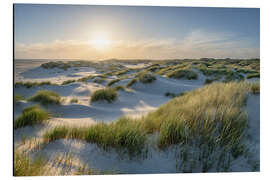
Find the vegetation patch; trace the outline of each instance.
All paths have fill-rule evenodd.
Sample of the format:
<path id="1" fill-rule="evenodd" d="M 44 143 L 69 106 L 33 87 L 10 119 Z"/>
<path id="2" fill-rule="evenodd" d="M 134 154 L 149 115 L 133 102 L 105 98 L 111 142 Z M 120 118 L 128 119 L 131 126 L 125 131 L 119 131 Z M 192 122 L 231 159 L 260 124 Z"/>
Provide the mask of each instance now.
<path id="1" fill-rule="evenodd" d="M 126 86 L 126 87 L 130 87 L 137 82 L 137 79 L 135 78 L 131 80 L 130 80 Z"/>
<path id="2" fill-rule="evenodd" d="M 173 97 L 171 98 L 182 96 L 187 92 L 177 93 L 166 92 L 164 95 L 168 97 Z"/>
<path id="3" fill-rule="evenodd" d="M 206 80 L 205 78 L 205 83 L 203 84 L 211 84 L 214 80 L 215 82 L 215 79 L 211 79 L 207 78 Z"/>
<path id="4" fill-rule="evenodd" d="M 167 76 L 168 77 L 170 78 L 183 79 L 181 78 L 190 80 L 194 79 L 197 79 L 198 77 L 197 73 L 191 70 L 187 69 L 179 69 L 168 73 Z"/>
<path id="5" fill-rule="evenodd" d="M 105 82 L 105 79 L 100 77 L 98 77 L 92 81 L 95 83 L 96 83 L 100 84 Z"/>
<path id="6" fill-rule="evenodd" d="M 26 153 L 19 153 L 18 150 L 15 150 L 14 153 L 14 176 L 35 176 L 46 175 L 44 174 L 45 170 L 45 167 L 47 163 L 47 161 L 45 158 L 41 157 L 37 157 L 32 160 L 30 158 Z"/>
<path id="7" fill-rule="evenodd" d="M 70 101 L 70 103 L 78 103 L 78 99 L 76 98 L 72 98 Z"/>
<path id="8" fill-rule="evenodd" d="M 111 86 L 116 83 L 120 81 L 122 79 L 117 78 L 119 79 L 114 79 L 108 82 L 107 86 Z"/>
<path id="9" fill-rule="evenodd" d="M 211 143 L 215 142 L 216 145 L 223 145 L 227 146 L 231 144 L 239 144 L 244 135 L 244 131 L 247 125 L 246 114 L 241 108 L 244 106 L 247 96 L 247 85 L 244 83 L 228 83 L 226 84 L 218 83 L 213 84 L 185 94 L 185 95 L 174 99 L 147 117 L 145 121 L 149 121 L 153 123 L 154 129 L 160 130 L 159 142 L 159 146 L 163 148 L 171 144 L 175 144 L 180 142 L 185 143 L 191 143 L 193 139 L 198 139 L 198 142 L 203 143 Z M 155 118 L 155 121 L 151 120 Z"/>
<path id="10" fill-rule="evenodd" d="M 21 116 L 20 116 L 15 120 L 14 127 L 15 129 L 23 127 L 28 125 L 32 125 L 30 126 L 37 124 L 44 122 L 44 121 L 49 119 L 50 115 L 48 112 L 42 109 L 38 106 L 30 106 L 32 107 L 25 108 L 22 112 Z"/>
<path id="11" fill-rule="evenodd" d="M 137 121 L 126 118 L 122 118 L 115 122 L 109 124 L 103 123 L 99 123 L 95 125 L 88 127 L 83 128 L 67 127 L 57 127 L 45 133 L 43 137 L 46 142 L 50 142 L 58 139 L 65 138 L 76 139 L 80 139 L 84 140 L 88 142 L 95 143 L 102 147 L 102 148 L 107 149 L 111 147 L 119 149 L 120 148 L 126 148 L 130 155 L 136 155 L 142 153 L 144 149 L 146 140 L 146 132 L 142 129 Z"/>
<path id="12" fill-rule="evenodd" d="M 146 72 L 142 72 L 138 74 L 138 78 L 140 82 L 145 83 L 151 83 L 156 80 L 156 78 L 153 74 Z"/>
<path id="13" fill-rule="evenodd" d="M 46 81 L 42 82 L 16 82 L 15 84 L 15 88 L 22 87 L 30 88 L 36 86 L 52 85 L 56 86 L 57 84 L 52 83 L 49 81 Z"/>
<path id="14" fill-rule="evenodd" d="M 62 84 L 63 85 L 64 85 L 76 82 L 76 80 L 65 80 L 67 81 L 63 81 Z"/>
<path id="15" fill-rule="evenodd" d="M 253 74 L 248 74 L 246 78 L 248 79 L 255 78 L 260 78 L 260 73 L 251 73 Z"/>
<path id="16" fill-rule="evenodd" d="M 18 103 L 19 101 L 24 100 L 24 97 L 23 96 L 19 94 L 15 94 L 14 97 L 14 103 Z"/>
<path id="17" fill-rule="evenodd" d="M 61 98 L 59 94 L 53 91 L 44 90 L 38 91 L 35 95 L 28 99 L 31 101 L 38 102 L 42 104 L 42 105 L 55 104 L 59 105 L 60 103 Z"/>
<path id="18" fill-rule="evenodd" d="M 227 72 L 226 70 L 225 76 L 225 80 L 224 78 L 223 82 L 227 82 L 234 81 L 244 80 L 244 76 L 239 73 L 228 70 Z"/>
<path id="19" fill-rule="evenodd" d="M 86 82 L 86 81 L 94 78 L 96 76 L 90 75 L 85 77 L 84 77 L 77 80 L 77 81 L 82 82 Z"/>
<path id="20" fill-rule="evenodd" d="M 98 101 L 105 100 L 109 103 L 110 103 L 116 100 L 117 98 L 117 93 L 116 89 L 112 88 L 104 88 L 106 89 L 101 89 L 94 92 L 91 96 L 91 101 L 94 102 Z"/>
<path id="21" fill-rule="evenodd" d="M 249 84 L 251 93 L 256 94 L 260 94 L 260 83 L 256 82 L 257 83 L 251 83 Z"/>
<path id="22" fill-rule="evenodd" d="M 150 113 L 146 116 L 135 120 L 125 117 L 113 123 L 101 123 L 88 127 L 81 128 L 71 127 L 58 127 L 47 132 L 44 136 L 44 142 L 49 142 L 62 138 L 81 139 L 91 143 L 95 143 L 106 149 L 113 147 L 118 149 L 121 148 L 127 149 L 129 154 L 141 154 L 143 149 L 147 150 L 146 142 L 147 134 L 158 133 L 157 144 L 160 149 L 165 149 L 174 144 L 181 144 L 182 149 L 179 153 L 181 154 L 182 162 L 181 166 L 188 162 L 188 157 L 197 157 L 203 172 L 209 171 L 213 164 L 217 162 L 217 169 L 222 167 L 225 172 L 230 167 L 231 159 L 243 155 L 246 150 L 244 142 L 246 135 L 245 131 L 247 127 L 247 113 L 243 109 L 246 103 L 247 95 L 250 90 L 250 86 L 244 82 L 231 82 L 227 83 L 214 83 L 192 91 L 183 94 L 182 96 L 176 97 L 155 111 Z M 195 156 L 190 152 L 195 149 L 199 152 Z M 213 153 L 218 151 L 218 155 Z"/>
<path id="23" fill-rule="evenodd" d="M 120 90 L 124 91 L 125 89 L 125 87 L 123 86 L 116 86 L 112 88 L 116 90 L 116 91 Z"/>

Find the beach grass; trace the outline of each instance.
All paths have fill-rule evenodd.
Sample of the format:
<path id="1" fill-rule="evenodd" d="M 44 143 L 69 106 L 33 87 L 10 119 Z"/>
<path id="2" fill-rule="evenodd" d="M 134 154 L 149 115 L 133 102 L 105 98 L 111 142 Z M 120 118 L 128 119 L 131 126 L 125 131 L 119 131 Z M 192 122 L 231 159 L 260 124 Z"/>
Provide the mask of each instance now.
<path id="1" fill-rule="evenodd" d="M 121 85 L 113 87 L 113 89 L 115 89 L 117 91 L 122 90 L 123 91 L 127 89 L 123 86 L 119 86 Z"/>
<path id="2" fill-rule="evenodd" d="M 29 81 L 25 82 L 16 82 L 15 84 L 15 88 L 22 87 L 31 88 L 37 86 L 52 85 L 56 86 L 58 85 L 50 82 L 51 81 L 36 82 L 32 82 Z"/>
<path id="3" fill-rule="evenodd" d="M 246 76 L 247 79 L 256 78 L 260 78 L 260 73 L 251 73 Z"/>
<path id="4" fill-rule="evenodd" d="M 150 113 L 146 116 L 135 120 L 125 117 L 111 124 L 100 123 L 88 129 L 68 128 L 56 129 L 45 136 L 48 141 L 61 138 L 76 138 L 88 140 L 105 146 L 110 145 L 114 146 L 116 144 L 114 134 L 117 127 L 121 127 L 123 134 L 131 134 L 135 137 L 138 132 L 128 132 L 131 131 L 128 127 L 133 127 L 137 130 L 141 130 L 139 134 L 159 132 L 158 145 L 162 150 L 173 144 L 180 144 L 178 143 L 190 144 L 197 140 L 198 145 L 204 144 L 208 146 L 223 146 L 230 147 L 230 151 L 234 152 L 241 145 L 241 141 L 244 136 L 244 131 L 247 125 L 247 114 L 242 109 L 246 102 L 248 90 L 247 84 L 243 82 L 232 82 L 228 83 L 216 83 L 204 86 L 204 87 L 185 93 L 178 97 L 176 97 L 155 111 Z M 105 131 L 113 135 L 109 136 L 104 135 Z M 86 131 L 89 133 L 87 137 L 85 136 Z M 144 141 L 135 141 L 138 142 L 146 142 Z"/>
<path id="5" fill-rule="evenodd" d="M 118 95 L 117 96 L 117 92 L 116 89 L 112 88 L 103 88 L 105 89 L 101 89 L 94 92 L 91 96 L 91 101 L 94 102 L 98 101 L 105 100 L 109 103 L 110 103 L 116 100 Z"/>
<path id="6" fill-rule="evenodd" d="M 244 83 L 215 83 L 185 94 L 185 95 L 174 99 L 154 113 L 148 117 L 156 119 L 157 126 L 160 130 L 159 143 L 159 147 L 166 147 L 171 144 L 175 144 L 180 142 L 185 143 L 189 143 L 193 139 L 199 139 L 200 143 L 216 142 L 216 144 L 223 145 L 237 144 L 241 142 L 241 139 L 244 135 L 244 131 L 247 124 L 246 113 L 241 109 L 245 104 L 247 96 L 247 85 Z"/>
<path id="7" fill-rule="evenodd" d="M 23 109 L 22 113 L 19 117 L 15 119 L 14 127 L 15 129 L 23 127 L 28 125 L 33 126 L 31 125 L 39 124 L 49 119 L 50 115 L 50 113 L 45 110 L 41 109 L 39 106 L 35 105 L 35 106 L 28 107 L 24 109 Z"/>
<path id="8" fill-rule="evenodd" d="M 37 176 L 46 175 L 45 172 L 45 167 L 47 163 L 47 161 L 44 157 L 40 156 L 41 157 L 35 157 L 32 161 L 31 158 L 26 153 L 22 153 L 15 150 L 14 153 L 14 176 Z"/>
<path id="9" fill-rule="evenodd" d="M 63 81 L 62 84 L 63 85 L 64 85 L 76 82 L 76 80 L 65 80 L 67 81 Z"/>
<path id="10" fill-rule="evenodd" d="M 87 75 L 89 76 L 83 77 L 77 80 L 79 82 L 87 82 L 85 81 L 90 80 L 96 77 L 92 75 Z"/>
<path id="11" fill-rule="evenodd" d="M 70 103 L 78 103 L 78 99 L 76 98 L 72 98 L 70 101 Z"/>
<path id="12" fill-rule="evenodd" d="M 182 79 L 182 78 L 190 80 L 194 80 L 198 78 L 198 74 L 192 70 L 188 69 L 176 69 L 178 70 L 174 70 L 167 73 L 167 77 L 171 78 Z"/>
<path id="13" fill-rule="evenodd" d="M 14 103 L 18 103 L 20 101 L 25 99 L 22 95 L 18 94 L 15 94 L 14 97 Z"/>
<path id="14" fill-rule="evenodd" d="M 206 78 L 204 84 L 211 84 L 215 79 Z"/>
<path id="15" fill-rule="evenodd" d="M 79 139 L 84 140 L 88 142 L 95 143 L 105 149 L 107 149 L 111 147 L 119 149 L 120 148 L 126 148 L 128 151 L 128 153 L 134 155 L 142 153 L 145 145 L 146 139 L 146 134 L 144 130 L 137 121 L 133 120 L 123 117 L 117 121 L 109 124 L 105 123 L 99 123 L 95 125 L 88 127 L 81 128 L 71 127 L 57 127 L 45 133 L 43 137 L 45 142 L 50 142 L 55 140 L 64 138 L 75 139 Z"/>
<path id="16" fill-rule="evenodd" d="M 258 82 L 254 82 L 256 83 L 250 83 L 249 86 L 250 84 L 250 89 L 251 93 L 255 94 L 259 94 L 260 92 L 260 83 Z"/>
<path id="17" fill-rule="evenodd" d="M 135 78 L 133 79 L 131 79 L 126 86 L 126 87 L 130 87 L 137 82 L 137 79 Z"/>
<path id="18" fill-rule="evenodd" d="M 138 76 L 138 80 L 143 83 L 151 83 L 156 80 L 156 77 L 152 74 L 148 72 L 142 71 L 144 72 L 140 72 L 137 76 Z"/>
<path id="19" fill-rule="evenodd" d="M 108 82 L 107 86 L 111 86 L 116 83 L 120 81 L 122 79 L 117 78 L 119 79 L 114 79 Z"/>
<path id="20" fill-rule="evenodd" d="M 42 104 L 43 105 L 55 104 L 58 105 L 60 104 L 61 96 L 57 93 L 53 91 L 44 90 L 40 90 L 42 91 L 39 91 L 33 96 L 29 98 L 29 101 L 38 102 Z"/>

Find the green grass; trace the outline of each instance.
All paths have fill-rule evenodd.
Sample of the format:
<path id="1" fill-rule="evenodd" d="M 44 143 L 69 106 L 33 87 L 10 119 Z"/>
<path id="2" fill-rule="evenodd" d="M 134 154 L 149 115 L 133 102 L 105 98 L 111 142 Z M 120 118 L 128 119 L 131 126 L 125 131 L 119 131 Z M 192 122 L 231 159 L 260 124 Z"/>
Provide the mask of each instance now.
<path id="1" fill-rule="evenodd" d="M 24 97 L 23 96 L 19 94 L 15 94 L 14 97 L 14 103 L 18 103 L 19 101 L 24 100 Z"/>
<path id="2" fill-rule="evenodd" d="M 138 75 L 138 80 L 143 83 L 151 83 L 156 80 L 156 78 L 153 74 L 146 72 L 140 72 Z"/>
<path id="3" fill-rule="evenodd" d="M 96 83 L 100 84 L 104 82 L 105 82 L 105 78 L 101 77 L 103 78 L 99 77 L 95 79 L 94 78 L 93 82 Z"/>
<path id="4" fill-rule="evenodd" d="M 116 91 L 120 90 L 124 91 L 125 89 L 125 87 L 123 86 L 116 86 L 112 88 L 116 90 Z"/>
<path id="5" fill-rule="evenodd" d="M 198 77 L 197 73 L 191 70 L 187 69 L 177 69 L 179 70 L 169 71 L 171 72 L 167 73 L 167 77 L 172 78 L 181 79 L 183 79 L 181 78 L 190 80 L 194 79 L 197 79 Z"/>
<path id="6" fill-rule="evenodd" d="M 207 143 L 214 142 L 221 145 L 237 144 L 243 136 L 247 121 L 245 112 L 241 109 L 245 104 L 247 96 L 247 85 L 243 83 L 229 83 L 225 84 L 221 83 L 216 83 L 188 93 L 180 97 L 175 98 L 167 104 L 163 106 L 156 111 L 145 118 L 145 121 L 149 121 L 155 129 L 160 130 L 159 143 L 160 147 L 166 147 L 172 144 L 176 144 L 180 142 L 184 143 L 189 142 L 193 139 L 199 138 L 202 143 Z M 212 115 L 215 111 L 215 116 Z"/>
<path id="7" fill-rule="evenodd" d="M 59 68 L 64 70 L 68 70 L 67 69 L 72 67 L 71 63 L 73 62 L 67 62 L 59 61 L 55 61 L 57 62 L 53 62 L 43 63 L 41 66 L 41 67 L 46 69 Z"/>
<path id="8" fill-rule="evenodd" d="M 70 103 L 78 103 L 78 99 L 74 98 L 73 97 L 70 101 Z"/>
<path id="9" fill-rule="evenodd" d="M 111 86 L 116 83 L 120 81 L 122 79 L 114 79 L 110 81 L 109 81 L 107 85 L 107 86 Z"/>
<path id="10" fill-rule="evenodd" d="M 169 97 L 169 96 L 173 98 L 176 97 L 182 96 L 187 92 L 177 93 L 166 92 L 164 95 L 168 97 Z"/>
<path id="11" fill-rule="evenodd" d="M 23 110 L 21 115 L 15 120 L 14 127 L 15 129 L 23 127 L 28 125 L 33 126 L 31 125 L 39 124 L 49 119 L 50 115 L 48 112 L 42 109 L 38 106 L 32 106 L 27 108 L 26 108 Z"/>
<path id="12" fill-rule="evenodd" d="M 56 86 L 57 84 L 52 83 L 49 81 L 46 81 L 42 82 L 16 82 L 15 84 L 15 88 L 21 87 L 32 88 L 30 87 L 41 86 L 48 85 L 52 85 Z"/>
<path id="13" fill-rule="evenodd" d="M 206 80 L 205 78 L 205 83 L 203 84 L 211 84 L 214 80 L 215 79 L 211 79 L 207 78 Z"/>
<path id="14" fill-rule="evenodd" d="M 45 133 L 43 137 L 45 142 L 50 142 L 59 139 L 63 138 L 74 139 L 80 139 L 84 140 L 88 142 L 95 143 L 102 147 L 102 148 L 107 149 L 111 147 L 119 149 L 125 147 L 130 155 L 136 155 L 142 153 L 144 149 L 146 140 L 146 133 L 143 128 L 142 129 L 137 121 L 126 118 L 122 118 L 115 122 L 109 124 L 103 123 L 99 123 L 95 125 L 88 127 L 83 128 L 67 127 L 57 127 Z"/>
<path id="15" fill-rule="evenodd" d="M 225 80 L 224 78 L 223 82 L 227 82 L 236 81 L 244 80 L 244 76 L 239 73 L 231 71 L 232 70 L 227 70 L 225 73 Z"/>
<path id="16" fill-rule="evenodd" d="M 260 78 L 260 73 L 251 73 L 253 74 L 248 74 L 246 78 L 248 79 L 255 78 Z"/>
<path id="17" fill-rule="evenodd" d="M 137 79 L 135 78 L 131 80 L 130 80 L 126 86 L 126 87 L 130 87 L 137 82 Z"/>
<path id="18" fill-rule="evenodd" d="M 76 82 L 76 80 L 65 80 L 67 81 L 63 81 L 62 84 L 63 85 L 64 85 Z"/>
<path id="19" fill-rule="evenodd" d="M 91 101 L 94 102 L 98 101 L 105 100 L 109 103 L 110 103 L 116 100 L 117 98 L 117 91 L 113 88 L 104 88 L 106 89 L 101 89 L 94 92 L 91 96 Z"/>
<path id="20" fill-rule="evenodd" d="M 86 82 L 86 81 L 94 78 L 96 76 L 90 75 L 85 77 L 84 77 L 77 80 L 77 81 L 82 82 Z"/>
<path id="21" fill-rule="evenodd" d="M 42 105 L 55 104 L 59 105 L 60 103 L 61 98 L 59 94 L 53 91 L 44 90 L 38 91 L 35 95 L 28 99 L 31 101 L 38 102 L 42 104 Z"/>

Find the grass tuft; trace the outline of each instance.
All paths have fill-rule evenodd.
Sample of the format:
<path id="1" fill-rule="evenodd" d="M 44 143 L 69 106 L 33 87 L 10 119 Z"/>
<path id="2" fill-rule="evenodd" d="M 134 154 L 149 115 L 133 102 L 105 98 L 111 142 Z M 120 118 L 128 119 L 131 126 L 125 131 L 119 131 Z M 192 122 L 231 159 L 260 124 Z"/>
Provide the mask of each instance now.
<path id="1" fill-rule="evenodd" d="M 42 91 L 38 91 L 35 95 L 28 99 L 31 101 L 38 102 L 40 102 L 42 105 L 55 104 L 59 105 L 60 104 L 60 100 L 61 98 L 59 94 L 53 91 L 41 90 Z"/>
<path id="2" fill-rule="evenodd" d="M 135 78 L 131 80 L 130 80 L 126 86 L 126 87 L 130 87 L 137 82 L 137 79 Z"/>
<path id="3" fill-rule="evenodd" d="M 18 103 L 19 101 L 24 100 L 24 97 L 23 96 L 19 94 L 15 94 L 14 97 L 14 103 Z"/>
<path id="4" fill-rule="evenodd" d="M 117 86 L 112 88 L 116 90 L 116 91 L 120 90 L 124 91 L 125 89 L 125 87 L 123 86 Z"/>
<path id="5" fill-rule="evenodd" d="M 102 100 L 106 100 L 109 104 L 110 103 L 116 100 L 117 96 L 117 92 L 116 89 L 112 88 L 104 88 L 106 89 L 101 89 L 94 92 L 91 96 L 91 101 L 94 102 Z"/>
<path id="6" fill-rule="evenodd" d="M 214 81 L 216 80 L 212 79 L 207 79 L 209 78 L 205 79 L 205 83 L 203 84 L 210 84 Z"/>
<path id="7" fill-rule="evenodd" d="M 248 79 L 255 78 L 260 78 L 260 73 L 251 73 L 253 74 L 248 74 L 246 78 Z"/>
<path id="8" fill-rule="evenodd" d="M 38 106 L 30 106 L 32 107 L 25 108 L 22 112 L 21 116 L 20 116 L 15 120 L 14 127 L 15 129 L 23 127 L 29 125 L 33 125 L 41 123 L 49 119 L 50 115 L 48 112 L 42 109 Z"/>
<path id="9" fill-rule="evenodd" d="M 195 79 L 199 78 L 198 77 L 198 74 L 195 72 L 191 70 L 187 69 L 179 69 L 168 73 L 167 76 L 167 77 L 172 78 L 180 79 L 182 78 L 190 80 Z"/>
<path id="10" fill-rule="evenodd" d="M 138 74 L 138 78 L 140 82 L 145 83 L 151 83 L 156 80 L 156 78 L 153 74 L 146 72 L 142 72 Z"/>
<path id="11" fill-rule="evenodd" d="M 111 86 L 116 83 L 120 81 L 122 79 L 114 79 L 110 81 L 109 81 L 107 85 L 107 86 Z"/>
<path id="12" fill-rule="evenodd" d="M 260 84 L 258 83 L 250 83 L 250 89 L 251 93 L 255 94 L 259 94 L 260 92 Z"/>
<path id="13" fill-rule="evenodd" d="M 24 153 L 19 153 L 16 149 L 14 152 L 14 176 L 37 176 L 44 175 L 45 167 L 45 166 L 47 162 L 45 158 L 43 157 L 39 157 L 33 158 L 35 159 L 31 161 L 31 160 L 28 155 L 27 155 Z"/>
<path id="14" fill-rule="evenodd" d="M 43 82 L 16 82 L 15 84 L 15 88 L 22 87 L 30 88 L 33 87 L 37 86 L 52 85 L 57 86 L 57 84 L 52 83 L 49 81 L 45 81 Z"/>
<path id="15" fill-rule="evenodd" d="M 70 103 L 78 103 L 78 99 L 74 98 L 73 97 L 70 101 Z"/>
<path id="16" fill-rule="evenodd" d="M 63 81 L 62 84 L 63 85 L 64 85 L 76 82 L 76 80 L 65 80 L 67 81 Z"/>

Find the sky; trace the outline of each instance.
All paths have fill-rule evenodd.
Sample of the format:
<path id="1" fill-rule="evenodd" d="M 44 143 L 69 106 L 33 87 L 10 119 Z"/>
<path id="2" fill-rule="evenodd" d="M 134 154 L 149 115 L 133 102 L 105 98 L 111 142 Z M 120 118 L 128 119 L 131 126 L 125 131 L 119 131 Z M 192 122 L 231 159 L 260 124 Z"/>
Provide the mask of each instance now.
<path id="1" fill-rule="evenodd" d="M 14 4 L 14 25 L 15 59 L 78 59 L 93 60 L 117 58 L 118 59 L 174 59 L 211 57 L 212 58 L 260 58 L 260 10 L 257 8 L 217 8 L 167 7 L 133 6 L 104 6 L 82 5 L 56 5 Z"/>

